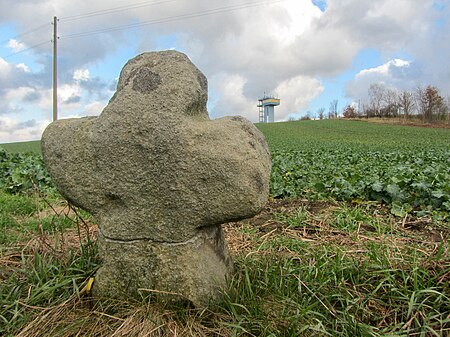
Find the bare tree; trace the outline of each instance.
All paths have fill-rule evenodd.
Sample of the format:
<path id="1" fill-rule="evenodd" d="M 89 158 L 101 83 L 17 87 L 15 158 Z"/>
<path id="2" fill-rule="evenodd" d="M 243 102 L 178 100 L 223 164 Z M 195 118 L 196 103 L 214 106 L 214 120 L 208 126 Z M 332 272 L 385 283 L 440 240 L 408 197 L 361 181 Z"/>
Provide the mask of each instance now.
<path id="1" fill-rule="evenodd" d="M 336 99 L 332 101 L 331 100 L 330 104 L 328 116 L 330 118 L 337 118 L 338 112 L 337 114 L 338 106 L 338 100 Z"/>
<path id="2" fill-rule="evenodd" d="M 372 116 L 380 117 L 382 114 L 383 101 L 385 97 L 386 89 L 387 88 L 383 85 L 385 84 L 378 83 L 374 83 L 376 84 L 371 84 L 368 90 L 369 100 L 370 100 L 369 105 L 368 117 L 374 117 Z"/>
<path id="3" fill-rule="evenodd" d="M 325 108 L 322 107 L 317 110 L 317 115 L 320 120 L 323 120 L 324 118 Z"/>
<path id="4" fill-rule="evenodd" d="M 398 97 L 399 95 L 396 89 L 386 89 L 384 93 L 383 100 L 384 105 L 382 108 L 383 116 L 386 117 L 397 117 L 398 115 L 399 105 L 398 101 L 399 101 Z"/>
<path id="5" fill-rule="evenodd" d="M 415 105 L 414 97 L 413 93 L 410 92 L 405 90 L 406 91 L 403 91 L 399 94 L 398 99 L 399 107 L 403 114 L 405 118 L 408 118 L 413 112 Z"/>
<path id="6" fill-rule="evenodd" d="M 306 114 L 307 115 L 305 115 L 298 119 L 302 121 L 311 120 L 311 111 L 308 110 Z"/>
<path id="7" fill-rule="evenodd" d="M 440 121 L 444 120 L 447 118 L 449 111 L 449 107 L 445 100 L 441 95 L 441 101 L 438 103 L 437 108 L 437 116 Z"/>
<path id="8" fill-rule="evenodd" d="M 450 95 L 447 95 L 447 121 L 450 121 Z"/>
<path id="9" fill-rule="evenodd" d="M 362 106 L 362 111 L 361 115 L 365 117 L 366 118 L 372 117 L 371 116 L 371 109 L 369 105 L 365 103 L 363 103 Z"/>
<path id="10" fill-rule="evenodd" d="M 424 120 L 428 121 L 432 121 L 434 116 L 439 119 L 443 118 L 447 112 L 447 106 L 445 103 L 444 99 L 440 94 L 438 89 L 433 86 L 429 85 L 425 88 L 420 87 L 422 86 L 418 86 L 416 90 L 416 99 L 419 109 L 421 115 Z"/>
<path id="11" fill-rule="evenodd" d="M 405 90 L 399 91 L 394 88 L 388 88 L 382 83 L 375 83 L 370 85 L 368 90 L 369 102 L 363 103 L 361 113 L 358 108 L 356 112 L 368 118 L 373 117 L 395 117 L 401 114 L 406 118 L 414 114 L 419 114 L 424 121 L 432 121 L 433 119 L 444 120 L 450 120 L 450 96 L 444 98 L 440 93 L 438 88 L 430 85 L 424 87 L 419 85 L 414 92 Z M 330 109 L 329 116 L 335 117 L 335 110 L 332 102 Z M 347 117 L 351 111 L 346 107 L 344 111 Z"/>

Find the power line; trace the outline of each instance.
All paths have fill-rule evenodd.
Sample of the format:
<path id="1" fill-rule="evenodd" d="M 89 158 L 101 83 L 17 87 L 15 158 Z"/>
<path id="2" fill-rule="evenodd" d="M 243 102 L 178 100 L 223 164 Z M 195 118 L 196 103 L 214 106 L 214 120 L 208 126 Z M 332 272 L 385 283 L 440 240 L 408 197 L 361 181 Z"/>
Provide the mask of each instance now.
<path id="1" fill-rule="evenodd" d="M 47 23 L 43 24 L 39 26 L 37 26 L 37 27 L 24 32 L 17 35 L 15 36 L 18 37 L 19 37 L 33 33 L 42 29 L 46 27 L 50 27 L 49 26 L 50 23 Z"/>
<path id="2" fill-rule="evenodd" d="M 225 6 L 212 9 L 177 15 L 159 19 L 156 19 L 139 23 L 117 26 L 89 31 L 70 34 L 61 37 L 61 39 L 69 39 L 88 36 L 105 33 L 142 27 L 143 26 L 152 25 L 187 19 L 222 13 L 271 4 L 284 1 L 285 0 L 266 0 L 256 2 Z M 102 10 L 95 11 L 83 14 L 59 19 L 62 21 L 71 21 L 101 15 L 113 14 L 118 12 L 147 6 L 173 2 L 179 0 L 165 0 L 161 1 L 148 1 Z M 9 58 L 25 52 L 39 47 L 52 41 L 44 41 L 42 42 L 3 57 L 3 59 Z M 42 29 L 48 27 L 48 23 L 46 23 L 16 35 L 16 38 L 24 36 L 33 33 Z M 0 43 L 1 44 L 8 42 L 10 38 Z"/>
<path id="3" fill-rule="evenodd" d="M 45 41 L 27 48 L 16 52 L 3 57 L 1 58 L 5 59 L 25 52 L 31 50 L 48 43 L 50 43 L 52 42 L 48 40 L 46 41 Z"/>
<path id="4" fill-rule="evenodd" d="M 112 14 L 119 12 L 130 10 L 143 7 L 167 3 L 176 1 L 180 0 L 167 0 L 163 1 L 148 1 L 122 6 L 117 7 L 108 9 L 95 11 L 83 14 L 73 16 L 65 17 L 58 19 L 61 21 L 70 21 L 82 19 L 89 18 L 96 16 Z"/>
<path id="5" fill-rule="evenodd" d="M 176 1 L 180 0 L 166 0 L 164 1 L 149 1 L 141 2 L 124 6 L 123 6 L 90 12 L 83 14 L 66 17 L 64 17 L 57 20 L 62 21 L 72 21 L 80 19 L 89 18 L 102 15 L 112 14 L 123 11 L 130 10 L 147 6 L 162 4 Z M 29 30 L 23 32 L 14 36 L 16 39 L 23 36 L 33 33 L 42 29 L 48 27 L 49 23 L 45 23 Z M 4 44 L 10 41 L 12 39 L 10 38 L 0 42 L 0 44 Z"/>
<path id="6" fill-rule="evenodd" d="M 144 26 L 157 24 L 170 22 L 185 19 L 193 18 L 232 11 L 260 6 L 284 1 L 285 0 L 266 1 L 262 1 L 244 4 L 227 6 L 201 11 L 184 14 L 158 19 L 132 24 L 125 25 L 106 28 L 83 32 L 70 34 L 61 37 L 61 39 L 68 39 L 82 37 L 116 31 L 137 28 Z"/>
<path id="7" fill-rule="evenodd" d="M 18 38 L 24 36 L 38 31 L 44 28 L 49 26 L 49 23 L 48 23 L 41 25 L 26 31 L 21 33 L 14 36 L 14 38 Z M 0 42 L 0 44 L 3 44 L 8 42 L 12 39 L 11 38 Z"/>

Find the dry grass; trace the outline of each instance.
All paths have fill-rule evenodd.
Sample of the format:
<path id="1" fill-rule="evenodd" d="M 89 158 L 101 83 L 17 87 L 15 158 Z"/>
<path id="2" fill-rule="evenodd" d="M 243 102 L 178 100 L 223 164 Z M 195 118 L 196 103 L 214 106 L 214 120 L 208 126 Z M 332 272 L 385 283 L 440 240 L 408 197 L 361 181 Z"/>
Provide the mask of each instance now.
<path id="1" fill-rule="evenodd" d="M 409 126 L 421 127 L 430 128 L 439 128 L 450 129 L 450 120 L 439 121 L 427 122 L 419 118 L 382 118 L 376 117 L 374 118 L 356 118 L 351 120 L 366 121 L 370 123 L 381 124 L 391 124 Z"/>
<path id="2" fill-rule="evenodd" d="M 379 205 L 374 206 L 371 214 L 372 218 L 385 222 L 384 226 L 392 229 L 386 233 L 378 233 L 367 224 L 361 223 L 355 231 L 342 231 L 330 225 L 334 218 L 334 212 L 340 205 L 332 202 L 310 202 L 306 200 L 295 200 L 290 202 L 285 200 L 274 200 L 267 204 L 266 208 L 259 214 L 253 218 L 224 225 L 223 228 L 230 251 L 233 255 L 246 254 L 257 254 L 262 252 L 258 248 L 275 237 L 287 237 L 294 240 L 308 242 L 312 247 L 330 244 L 342 247 L 352 247 L 347 252 L 359 254 L 366 252 L 365 246 L 367 242 L 381 243 L 391 246 L 394 251 L 403 251 L 412 245 L 430 257 L 435 253 L 441 243 L 447 241 L 450 237 L 450 228 L 434 228 L 432 218 L 417 218 L 407 215 L 403 218 L 389 217 L 389 210 Z M 307 219 L 302 227 L 291 228 L 286 223 L 274 218 L 276 214 L 282 214 L 288 217 L 294 215 L 301 208 L 306 213 Z M 449 253 L 447 246 L 445 254 Z"/>
<path id="3" fill-rule="evenodd" d="M 230 336 L 230 329 L 224 326 L 209 326 L 201 321 L 209 323 L 223 321 L 216 315 L 206 311 L 194 310 L 185 310 L 180 318 L 180 312 L 174 309 L 169 309 L 153 303 L 146 306 L 141 303 L 122 303 L 118 302 L 100 303 L 95 304 L 88 299 L 74 297 L 60 305 L 49 308 L 33 308 L 35 312 L 35 317 L 16 337 L 93 336 L 99 337 L 126 336 L 147 337 L 206 336 Z"/>
<path id="4" fill-rule="evenodd" d="M 386 232 L 378 232 L 368 223 L 361 222 L 355 230 L 349 231 L 336 228 L 333 220 L 343 207 L 342 203 L 275 200 L 269 202 L 263 212 L 253 218 L 223 226 L 230 253 L 247 268 L 256 272 L 259 267 L 245 266 L 246 261 L 269 261 L 274 258 L 279 259 L 280 285 L 284 278 L 299 277 L 286 275 L 282 265 L 283 261 L 314 269 L 314 252 L 331 246 L 327 259 L 333 259 L 358 261 L 361 266 L 370 259 L 371 250 L 370 246 L 383 247 L 386 261 L 386 268 L 401 270 L 409 274 L 408 266 L 403 263 L 421 256 L 420 268 L 432 275 L 445 267 L 449 272 L 441 273 L 435 285 L 445 287 L 450 281 L 450 268 L 443 266 L 446 260 L 440 261 L 433 258 L 438 254 L 449 257 L 448 229 L 435 228 L 431 219 L 409 217 L 401 218 L 390 217 L 388 210 L 380 206 L 368 207 L 368 212 L 375 223 L 382 222 Z M 25 296 L 15 303 L 28 316 L 27 321 L 17 332 L 17 336 L 35 337 L 66 336 L 152 336 L 256 336 L 245 325 L 259 324 L 269 331 L 290 331 L 290 315 L 297 315 L 295 307 L 273 294 L 266 296 L 258 311 L 264 318 L 256 323 L 247 318 L 241 321 L 239 310 L 250 317 L 251 304 L 233 297 L 245 296 L 233 288 L 246 283 L 247 272 L 240 271 L 231 284 L 230 295 L 226 294 L 225 309 L 214 305 L 209 309 L 178 308 L 158 302 L 95 302 L 83 290 L 87 277 L 77 288 L 70 297 L 51 305 L 31 305 Z M 0 280 L 7 283 L 8 276 L 24 266 L 24 258 L 31 265 L 36 254 L 63 260 L 80 249 L 80 245 L 88 241 L 95 241 L 97 226 L 80 218 L 74 209 L 64 207 L 52 211 L 56 218 L 61 216 L 72 217 L 75 226 L 62 232 L 48 233 L 42 231 L 27 241 L 18 243 L 0 257 Z M 386 318 L 377 322 L 380 328 L 403 324 L 397 331 L 418 331 L 416 317 L 412 315 L 407 323 L 395 317 L 397 309 L 375 298 L 362 304 L 373 315 Z M 297 282 L 307 295 L 332 319 L 337 319 L 339 314 L 308 280 L 299 278 Z M 366 296 L 363 291 L 367 285 L 363 284 L 348 289 L 362 298 Z M 297 250 L 295 244 L 304 244 L 311 256 L 305 256 L 305 250 Z M 310 328 L 304 336 L 322 334 L 313 332 Z M 39 216 L 47 217 L 50 213 L 42 212 Z M 260 276 L 250 276 L 251 280 L 256 281 Z M 326 328 L 322 325 L 318 331 L 324 332 Z M 299 218 L 299 224 L 289 221 Z M 448 332 L 443 324 L 441 328 L 444 333 Z"/>

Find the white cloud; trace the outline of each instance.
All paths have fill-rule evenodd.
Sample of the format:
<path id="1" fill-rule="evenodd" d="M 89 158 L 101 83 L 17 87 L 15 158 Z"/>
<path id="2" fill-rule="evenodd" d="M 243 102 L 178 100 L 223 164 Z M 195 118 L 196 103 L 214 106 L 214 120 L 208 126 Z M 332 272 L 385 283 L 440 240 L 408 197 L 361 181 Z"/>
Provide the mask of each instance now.
<path id="1" fill-rule="evenodd" d="M 73 79 L 77 81 L 88 81 L 90 78 L 90 73 L 88 69 L 78 69 L 76 70 L 75 70 L 73 75 Z"/>
<path id="2" fill-rule="evenodd" d="M 5 97 L 6 101 L 12 102 L 16 101 L 20 101 L 24 99 L 27 95 L 35 91 L 34 90 L 34 89 L 30 87 L 17 87 L 19 88 L 12 89 L 7 91 L 4 97 Z"/>
<path id="3" fill-rule="evenodd" d="M 287 119 L 288 115 L 296 113 L 303 109 L 307 108 L 309 102 L 318 96 L 323 92 L 324 88 L 318 80 L 310 77 L 302 76 L 298 76 L 281 82 L 275 90 L 275 93 L 284 93 L 277 96 L 281 97 L 281 103 L 279 107 L 276 108 L 275 113 L 276 120 L 283 120 Z"/>
<path id="4" fill-rule="evenodd" d="M 363 101 L 367 99 L 368 91 L 371 84 L 381 83 L 389 87 L 404 90 L 413 90 L 418 83 L 416 81 L 417 76 L 414 75 L 418 70 L 416 66 L 413 62 L 400 59 L 393 59 L 377 67 L 365 69 L 356 74 L 354 79 L 348 83 L 346 90 L 348 96 L 357 99 L 362 99 Z"/>
<path id="5" fill-rule="evenodd" d="M 58 99 L 63 102 L 66 101 L 72 97 L 81 95 L 81 88 L 76 84 L 65 84 L 63 85 L 58 87 Z"/>
<path id="6" fill-rule="evenodd" d="M 386 0 L 372 1 L 350 0 L 285 0 L 267 5 L 217 13 L 141 27 L 137 30 L 116 31 L 73 39 L 63 39 L 70 34 L 177 16 L 188 13 L 195 13 L 245 2 L 236 0 L 225 3 L 221 0 L 180 0 L 155 4 L 117 13 L 70 21 L 63 18 L 105 9 L 129 5 L 125 0 L 72 1 L 18 1 L 6 0 L 0 15 L 0 24 L 10 24 L 12 17 L 19 31 L 32 30 L 38 24 L 48 22 L 55 13 L 61 18 L 59 26 L 60 80 L 60 100 L 66 114 L 78 113 L 95 114 L 99 111 L 110 83 L 127 60 L 122 57 L 146 50 L 151 50 L 168 36 L 172 39 L 166 44 L 186 52 L 196 65 L 207 75 L 215 101 L 209 104 L 212 116 L 217 117 L 229 114 L 241 114 L 255 121 L 257 117 L 256 99 L 265 92 L 276 92 L 281 99 L 281 105 L 275 109 L 279 119 L 303 109 L 324 90 L 319 79 L 338 75 L 352 67 L 355 55 L 363 48 L 372 48 L 380 52 L 386 64 L 363 71 L 348 85 L 347 92 L 353 97 L 366 89 L 367 82 L 377 80 L 403 85 L 420 82 L 433 84 L 450 90 L 448 63 L 450 56 L 450 5 L 437 12 L 433 6 L 434 0 Z M 49 45 L 44 45 L 32 50 L 36 58 L 22 65 L 13 65 L 0 58 L 0 113 L 5 114 L 4 110 L 6 100 L 16 88 L 33 88 L 33 92 L 15 96 L 16 106 L 20 107 L 23 100 L 33 94 L 40 97 L 36 105 L 46 112 L 51 106 L 51 62 Z M 21 37 L 20 41 L 10 39 L 10 48 L 21 48 L 38 44 L 51 35 L 51 24 L 41 29 Z M 111 72 L 111 78 L 101 79 L 92 78 L 89 70 L 98 67 L 100 73 Z M 115 69 L 108 69 L 106 62 L 112 60 L 114 55 Z M 399 53 L 408 55 L 408 61 L 397 60 Z M 36 62 L 42 71 L 33 73 Z M 323 13 L 314 3 L 327 8 Z"/>
<path id="7" fill-rule="evenodd" d="M 40 97 L 40 98 L 37 104 L 39 108 L 43 111 L 47 111 L 50 116 L 50 111 L 52 111 L 53 101 L 53 90 L 51 89 L 41 89 L 40 91 L 39 89 Z"/>
<path id="8" fill-rule="evenodd" d="M 220 97 L 216 103 L 212 113 L 214 117 L 226 115 L 234 115 L 238 114 L 243 116 L 254 122 L 258 121 L 258 108 L 256 107 L 259 96 L 252 98 L 246 97 L 243 93 L 246 79 L 236 74 L 232 75 L 223 74 L 213 78 L 213 84 L 218 87 L 220 93 L 222 93 Z M 280 83 L 271 93 L 277 96 L 281 99 L 281 104 L 275 108 L 275 121 L 285 120 L 291 114 L 296 113 L 307 107 L 309 102 L 320 94 L 324 89 L 319 80 L 313 78 L 302 76 L 296 76 Z"/>
<path id="9" fill-rule="evenodd" d="M 105 102 L 101 102 L 97 101 L 86 105 L 84 109 L 84 116 L 96 116 L 100 114 L 105 107 L 106 106 Z"/>
<path id="10" fill-rule="evenodd" d="M 29 67 L 25 64 L 23 63 L 19 63 L 21 64 L 17 64 L 16 67 L 21 70 L 27 73 L 30 73 L 31 71 Z"/>
<path id="11" fill-rule="evenodd" d="M 319 18 L 322 14 L 308 2 L 295 0 L 286 0 L 280 5 L 278 10 L 280 14 L 272 16 L 270 9 L 266 11 L 264 16 L 260 18 L 264 26 L 264 33 L 271 37 L 274 41 L 279 42 L 284 46 L 288 46 L 295 42 L 296 38 L 308 30 L 313 20 Z"/>
<path id="12" fill-rule="evenodd" d="M 14 52 L 18 52 L 24 50 L 26 46 L 25 45 L 25 44 L 14 39 L 10 39 L 7 46 Z"/>
<path id="13" fill-rule="evenodd" d="M 220 95 L 213 108 L 210 112 L 210 117 L 215 118 L 227 115 L 240 115 L 252 120 L 257 119 L 256 100 L 252 100 L 246 97 L 243 93 L 243 89 L 246 82 L 245 78 L 237 74 L 227 74 L 223 73 L 212 77 L 210 81 L 213 87 L 217 88 Z"/>
<path id="14" fill-rule="evenodd" d="M 0 78 L 6 78 L 10 69 L 10 67 L 9 63 L 2 58 L 0 56 Z"/>
<path id="15" fill-rule="evenodd" d="M 23 122 L 16 119 L 6 116 L 0 116 L 0 142 L 2 143 L 22 141 L 28 141 L 34 139 L 39 139 L 46 127 L 50 122 L 49 120 L 42 120 L 38 121 L 34 120 L 30 120 Z"/>
<path id="16" fill-rule="evenodd" d="M 401 68 L 402 67 L 407 67 L 410 65 L 410 61 L 407 61 L 399 59 L 393 59 L 395 60 L 391 60 L 384 64 L 380 66 L 374 68 L 364 69 L 359 72 L 356 76 L 357 79 L 366 76 L 389 76 L 391 75 L 391 71 L 393 67 Z"/>
<path id="17" fill-rule="evenodd" d="M 79 118 L 89 116 L 98 116 L 102 112 L 106 105 L 106 102 L 96 101 L 85 105 L 80 109 L 81 105 L 77 106 L 73 104 L 70 106 L 64 106 L 64 111 L 59 115 L 59 119 Z"/>

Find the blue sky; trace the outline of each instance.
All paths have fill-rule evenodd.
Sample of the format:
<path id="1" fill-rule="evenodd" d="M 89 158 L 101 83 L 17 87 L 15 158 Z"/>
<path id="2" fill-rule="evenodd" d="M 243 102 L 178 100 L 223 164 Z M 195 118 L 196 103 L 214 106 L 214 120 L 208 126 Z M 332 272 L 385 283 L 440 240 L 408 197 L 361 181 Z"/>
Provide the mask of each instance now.
<path id="1" fill-rule="evenodd" d="M 0 0 L 0 143 L 39 139 L 43 130 L 51 121 L 52 109 L 51 85 L 52 17 L 58 16 L 59 111 L 61 118 L 99 115 L 114 92 L 117 77 L 127 60 L 144 51 L 175 49 L 185 52 L 209 80 L 209 110 L 211 118 L 240 114 L 254 122 L 258 120 L 257 99 L 265 92 L 281 97 L 281 105 L 276 109 L 275 116 L 278 121 L 301 117 L 308 112 L 313 115 L 322 107 L 328 112 L 330 102 L 337 99 L 340 111 L 348 104 L 367 101 L 367 90 L 372 83 L 381 83 L 400 90 L 413 90 L 419 85 L 436 85 L 444 96 L 450 95 L 450 53 L 449 0 L 231 0 L 226 3 L 219 0 L 157 0 L 143 1 L 105 0 L 72 2 L 28 0 L 24 1 Z M 131 29 L 121 29 L 131 25 L 139 25 Z"/>
<path id="2" fill-rule="evenodd" d="M 346 96 L 346 84 L 354 78 L 362 69 L 373 68 L 383 63 L 380 53 L 375 49 L 362 49 L 354 59 L 351 66 L 344 72 L 336 76 L 321 79 L 324 87 L 323 93 L 309 103 L 308 110 L 312 113 L 317 112 L 318 109 L 325 108 L 327 112 L 329 108 L 330 100 L 338 99 L 338 110 L 357 98 L 352 99 Z"/>

